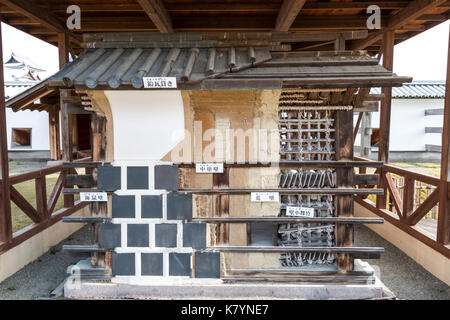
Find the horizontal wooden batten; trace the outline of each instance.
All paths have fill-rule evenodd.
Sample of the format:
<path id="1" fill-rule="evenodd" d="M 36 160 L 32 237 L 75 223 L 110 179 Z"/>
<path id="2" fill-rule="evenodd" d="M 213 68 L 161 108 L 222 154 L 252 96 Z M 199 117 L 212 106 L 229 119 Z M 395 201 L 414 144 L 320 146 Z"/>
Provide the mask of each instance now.
<path id="1" fill-rule="evenodd" d="M 263 217 L 231 217 L 209 218 L 195 218 L 191 221 L 197 222 L 220 223 L 268 223 L 272 224 L 299 223 L 327 223 L 350 224 L 383 224 L 384 219 L 380 218 L 368 218 L 346 217 L 316 217 L 312 218 L 304 217 Z"/>
<path id="2" fill-rule="evenodd" d="M 93 216 L 89 216 L 87 217 L 64 217 L 62 220 L 63 222 L 68 223 L 102 223 L 109 222 L 113 219 L 109 217 Z"/>
<path id="3" fill-rule="evenodd" d="M 299 252 L 336 253 L 359 254 L 373 254 L 378 255 L 384 252 L 384 248 L 380 247 L 303 247 L 291 246 L 287 247 L 275 246 L 216 246 L 207 248 L 206 251 L 236 252 L 263 252 L 268 253 L 272 252 L 274 253 L 295 252 Z"/>
<path id="4" fill-rule="evenodd" d="M 104 191 L 99 190 L 96 188 L 64 188 L 62 192 L 64 193 L 62 194 L 78 194 L 84 192 L 88 193 L 93 192 L 106 192 Z M 109 194 L 113 192 L 108 192 Z"/>
<path id="5" fill-rule="evenodd" d="M 294 188 L 280 188 L 278 189 L 180 189 L 179 192 L 184 192 L 196 194 L 228 194 L 232 195 L 241 194 L 250 194 L 253 192 L 271 192 L 278 193 L 286 195 L 293 194 L 332 194 L 363 195 L 374 194 L 381 195 L 384 193 L 384 189 L 380 189 L 372 188 L 374 189 L 352 188 Z"/>
<path id="6" fill-rule="evenodd" d="M 95 244 L 96 245 L 64 245 L 62 248 L 63 252 L 80 253 L 103 252 L 109 251 L 107 250 L 109 249 L 99 247 L 99 246 Z"/>
<path id="7" fill-rule="evenodd" d="M 340 274 L 336 274 L 334 275 L 258 275 L 254 276 L 238 275 L 228 275 L 221 278 L 225 283 L 248 282 L 262 282 L 266 281 L 275 282 L 287 282 L 291 283 L 296 282 L 308 282 L 341 283 L 347 283 L 370 284 L 375 283 L 375 276 L 360 276 Z"/>
<path id="8" fill-rule="evenodd" d="M 283 162 L 259 163 L 223 163 L 224 167 L 229 168 L 236 168 L 269 167 L 292 168 L 308 167 L 315 168 L 330 168 L 353 167 L 366 166 L 376 168 L 382 167 L 384 162 L 373 161 L 369 162 L 365 161 L 281 161 Z M 196 164 L 194 163 L 180 163 L 176 164 L 181 168 L 195 168 Z"/>
<path id="9" fill-rule="evenodd" d="M 379 174 L 355 174 L 354 180 L 354 184 L 357 185 L 372 185 L 370 186 L 378 185 L 379 183 L 380 178 Z"/>
<path id="10" fill-rule="evenodd" d="M 96 168 L 99 166 L 105 165 L 109 165 L 111 163 L 107 162 L 66 162 L 62 164 L 63 169 L 64 168 Z"/>
<path id="11" fill-rule="evenodd" d="M 68 174 L 66 178 L 66 186 L 73 186 L 77 185 L 84 186 L 89 186 L 91 187 L 96 185 L 96 183 L 94 180 L 93 176 L 90 174 L 83 175 L 73 174 Z"/>

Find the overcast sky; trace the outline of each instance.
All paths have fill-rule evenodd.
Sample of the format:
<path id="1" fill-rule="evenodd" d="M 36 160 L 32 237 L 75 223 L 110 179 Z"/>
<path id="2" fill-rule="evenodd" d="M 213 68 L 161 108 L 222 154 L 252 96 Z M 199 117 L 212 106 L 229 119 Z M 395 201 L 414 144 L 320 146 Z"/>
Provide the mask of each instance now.
<path id="1" fill-rule="evenodd" d="M 395 49 L 394 72 L 402 76 L 413 76 L 415 80 L 445 80 L 446 72 L 449 29 L 449 20 L 423 33 L 396 46 Z M 28 57 L 37 65 L 49 71 L 47 75 L 50 75 L 58 70 L 58 57 L 56 47 L 48 44 L 7 25 L 2 22 L 3 52 L 3 56 L 6 61 L 10 56 L 11 52 Z"/>

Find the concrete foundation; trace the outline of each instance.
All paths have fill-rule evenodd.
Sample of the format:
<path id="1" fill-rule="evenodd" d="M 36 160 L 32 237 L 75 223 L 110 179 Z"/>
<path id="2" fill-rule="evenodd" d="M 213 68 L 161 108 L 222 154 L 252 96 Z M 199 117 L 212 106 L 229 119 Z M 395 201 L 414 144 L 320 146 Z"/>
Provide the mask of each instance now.
<path id="1" fill-rule="evenodd" d="M 63 295 L 68 298 L 87 299 L 149 299 L 156 300 L 203 299 L 225 299 L 229 300 L 262 299 L 292 299 L 321 300 L 338 299 L 342 300 L 357 299 L 378 299 L 383 297 L 383 284 L 377 279 L 375 284 L 334 284 L 292 283 L 288 284 L 264 282 L 258 283 L 220 284 L 215 283 L 211 284 L 169 285 L 164 284 L 141 286 L 137 285 L 91 282 L 84 281 L 76 285 L 66 282 Z"/>

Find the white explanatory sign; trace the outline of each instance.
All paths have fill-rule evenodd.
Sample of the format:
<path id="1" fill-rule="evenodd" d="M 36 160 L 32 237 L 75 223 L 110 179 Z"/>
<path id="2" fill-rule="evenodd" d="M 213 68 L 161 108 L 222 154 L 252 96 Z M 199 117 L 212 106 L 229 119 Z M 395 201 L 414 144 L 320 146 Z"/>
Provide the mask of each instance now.
<path id="1" fill-rule="evenodd" d="M 286 209 L 286 216 L 301 217 L 307 217 L 312 218 L 315 216 L 314 212 L 314 208 L 298 207 L 287 206 Z"/>
<path id="2" fill-rule="evenodd" d="M 224 171 L 224 167 L 223 163 L 196 163 L 196 173 L 223 173 Z"/>
<path id="3" fill-rule="evenodd" d="M 252 192 L 251 195 L 251 202 L 278 202 L 279 200 L 279 193 L 277 192 Z"/>
<path id="4" fill-rule="evenodd" d="M 152 89 L 169 88 L 177 88 L 177 81 L 175 77 L 143 77 L 143 80 L 144 88 Z"/>
<path id="5" fill-rule="evenodd" d="M 107 202 L 108 199 L 107 194 L 106 192 L 81 192 L 80 195 L 80 200 L 84 202 Z"/>

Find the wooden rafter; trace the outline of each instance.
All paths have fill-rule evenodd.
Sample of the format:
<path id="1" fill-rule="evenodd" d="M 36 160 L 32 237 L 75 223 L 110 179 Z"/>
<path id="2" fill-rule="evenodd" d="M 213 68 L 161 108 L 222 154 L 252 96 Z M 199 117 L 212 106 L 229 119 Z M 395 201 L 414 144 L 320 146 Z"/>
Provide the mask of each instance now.
<path id="1" fill-rule="evenodd" d="M 372 34 L 366 39 L 355 41 L 352 46 L 352 49 L 356 50 L 360 50 L 365 48 L 381 39 L 383 35 L 386 31 L 398 29 L 401 27 L 418 18 L 429 10 L 447 2 L 447 0 L 416 0 L 411 2 L 408 6 L 395 15 L 389 18 L 386 27 Z"/>
<path id="2" fill-rule="evenodd" d="M 58 33 L 63 33 L 68 31 L 65 25 L 54 15 L 49 11 L 42 8 L 37 5 L 32 3 L 26 0 L 0 0 L 0 2 L 32 20 L 37 22 L 48 29 Z M 77 37 L 70 33 L 70 40 L 78 45 L 81 45 L 81 40 Z"/>
<path id="3" fill-rule="evenodd" d="M 165 7 L 161 0 L 137 0 L 138 2 L 161 33 L 173 33 L 172 22 L 169 13 Z"/>
<path id="4" fill-rule="evenodd" d="M 292 25 L 298 14 L 305 4 L 307 0 L 284 0 L 282 4 L 279 12 L 277 17 L 275 29 L 277 31 L 288 31 Z"/>

